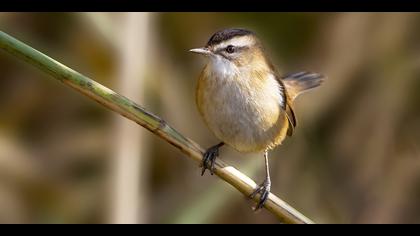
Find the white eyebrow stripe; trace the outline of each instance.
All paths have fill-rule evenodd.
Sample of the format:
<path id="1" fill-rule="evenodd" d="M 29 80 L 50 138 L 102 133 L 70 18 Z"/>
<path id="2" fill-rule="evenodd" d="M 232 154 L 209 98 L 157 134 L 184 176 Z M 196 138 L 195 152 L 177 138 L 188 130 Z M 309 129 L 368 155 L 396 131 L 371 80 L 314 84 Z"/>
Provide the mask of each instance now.
<path id="1" fill-rule="evenodd" d="M 228 46 L 228 45 L 232 45 L 238 47 L 252 46 L 255 42 L 256 41 L 252 38 L 248 36 L 238 36 L 226 41 L 220 43 L 216 45 L 215 46 L 215 51 L 222 49 Z"/>

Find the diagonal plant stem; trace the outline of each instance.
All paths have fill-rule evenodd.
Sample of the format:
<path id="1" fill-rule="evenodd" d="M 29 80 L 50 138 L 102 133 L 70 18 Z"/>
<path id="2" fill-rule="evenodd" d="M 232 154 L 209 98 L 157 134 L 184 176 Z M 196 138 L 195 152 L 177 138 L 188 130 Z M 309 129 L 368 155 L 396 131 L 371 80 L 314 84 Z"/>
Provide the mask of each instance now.
<path id="1" fill-rule="evenodd" d="M 200 165 L 201 163 L 204 150 L 198 144 L 182 135 L 176 130 L 167 124 L 164 120 L 143 108 L 127 98 L 119 94 L 58 62 L 42 53 L 25 44 L 5 33 L 0 30 L 0 47 L 14 56 L 31 64 L 67 85 L 101 104 L 107 108 L 137 123 L 177 148 Z M 233 167 L 228 165 L 218 159 L 215 165 L 215 174 L 223 180 L 230 184 L 245 195 L 249 196 L 257 186 L 254 181 Z M 266 203 L 265 208 L 275 215 L 282 223 L 292 223 L 309 224 L 314 222 L 309 219 L 272 193 L 270 193 Z M 258 201 L 258 195 L 253 201 Z"/>

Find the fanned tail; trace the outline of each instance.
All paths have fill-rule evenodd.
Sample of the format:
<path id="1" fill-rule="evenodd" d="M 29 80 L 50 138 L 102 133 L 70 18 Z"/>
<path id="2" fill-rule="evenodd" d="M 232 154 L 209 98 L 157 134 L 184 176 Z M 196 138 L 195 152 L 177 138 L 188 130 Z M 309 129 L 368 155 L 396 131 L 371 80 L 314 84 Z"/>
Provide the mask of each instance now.
<path id="1" fill-rule="evenodd" d="M 294 73 L 287 75 L 282 78 L 282 80 L 285 85 L 287 93 L 289 97 L 292 101 L 299 95 L 304 92 L 308 90 L 319 86 L 322 84 L 326 77 L 322 75 L 317 73 L 305 72 L 297 72 L 299 73 Z"/>

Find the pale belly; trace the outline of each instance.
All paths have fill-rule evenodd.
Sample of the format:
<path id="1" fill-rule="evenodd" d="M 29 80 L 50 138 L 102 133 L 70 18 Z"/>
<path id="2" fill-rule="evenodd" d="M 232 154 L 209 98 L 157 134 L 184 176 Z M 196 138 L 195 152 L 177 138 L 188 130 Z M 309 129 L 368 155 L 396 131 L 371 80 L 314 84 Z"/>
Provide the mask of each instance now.
<path id="1" fill-rule="evenodd" d="M 285 114 L 280 105 L 282 100 L 280 90 L 275 86 L 279 85 L 274 81 L 270 81 L 265 84 L 261 84 L 251 89 L 250 84 L 244 83 L 238 83 L 234 81 L 217 81 L 199 80 L 197 96 L 197 102 L 198 108 L 207 125 L 217 138 L 224 142 L 238 151 L 243 152 L 256 152 L 270 149 L 281 143 L 286 135 L 288 124 Z"/>

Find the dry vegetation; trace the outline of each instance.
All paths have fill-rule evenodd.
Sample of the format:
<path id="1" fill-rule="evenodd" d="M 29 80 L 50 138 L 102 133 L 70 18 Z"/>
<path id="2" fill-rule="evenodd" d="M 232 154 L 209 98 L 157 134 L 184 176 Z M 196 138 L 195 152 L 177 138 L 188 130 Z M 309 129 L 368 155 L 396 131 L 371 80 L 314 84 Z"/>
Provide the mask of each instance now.
<path id="1" fill-rule="evenodd" d="M 194 102 L 195 79 L 203 63 L 187 53 L 187 49 L 204 44 L 210 34 L 220 28 L 239 26 L 254 29 L 266 42 L 281 71 L 314 70 L 328 75 L 329 79 L 321 88 L 307 93 L 297 100 L 298 128 L 295 135 L 272 153 L 272 191 L 315 221 L 322 223 L 420 223 L 420 217 L 420 170 L 420 79 L 419 14 L 412 13 L 262 14 L 183 14 L 179 13 L 149 14 L 148 36 L 137 44 L 122 36 L 124 27 L 132 27 L 124 14 L 82 14 L 0 13 L 0 29 L 43 51 L 73 68 L 124 94 L 124 88 L 134 88 L 128 96 L 171 123 L 174 127 L 203 146 L 209 146 L 217 142 L 199 118 Z M 53 222 L 80 223 L 118 221 L 114 205 L 127 210 L 119 213 L 136 217 L 135 222 L 277 223 L 276 218 L 264 211 L 256 214 L 251 211 L 252 203 L 222 181 L 210 176 L 200 177 L 200 169 L 186 159 L 177 157 L 183 154 L 140 128 L 127 129 L 118 122 L 119 117 L 60 84 L 44 78 L 43 74 L 1 52 L 0 57 L 0 206 L 0 222 Z M 132 169 L 135 178 L 126 177 L 132 186 L 138 186 L 137 197 L 119 205 L 117 199 L 125 199 L 116 192 L 117 156 L 129 148 L 133 157 L 127 161 L 137 167 Z M 262 155 L 244 155 L 225 148 L 221 158 L 256 179 L 263 179 Z M 116 79 L 122 75 L 143 80 L 136 85 Z M 147 53 L 132 55 L 130 51 L 143 51 L 147 41 Z M 123 57 L 135 59 L 139 64 L 124 61 Z M 136 203 L 139 209 L 137 213 L 128 208 Z"/>

